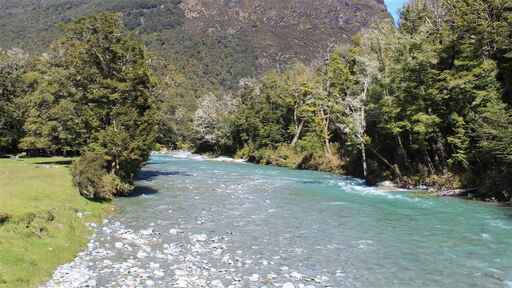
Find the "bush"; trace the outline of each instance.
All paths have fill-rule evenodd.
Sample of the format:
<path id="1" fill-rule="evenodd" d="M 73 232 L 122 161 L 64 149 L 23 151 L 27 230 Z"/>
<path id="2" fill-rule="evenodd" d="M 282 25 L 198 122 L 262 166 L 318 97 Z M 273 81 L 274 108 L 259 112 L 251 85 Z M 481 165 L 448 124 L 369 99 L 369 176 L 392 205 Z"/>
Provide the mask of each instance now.
<path id="1" fill-rule="evenodd" d="M 132 188 L 132 186 L 123 182 L 119 177 L 108 172 L 106 168 L 108 164 L 103 154 L 97 153 L 87 152 L 74 162 L 72 168 L 73 183 L 81 195 L 89 199 L 98 200 L 110 200 L 115 196 L 126 195 Z"/>
<path id="2" fill-rule="evenodd" d="M 10 215 L 6 213 L 0 212 L 0 225 L 6 223 L 11 217 Z"/>
<path id="3" fill-rule="evenodd" d="M 252 146 L 246 146 L 237 152 L 236 157 L 237 158 L 245 159 L 254 163 L 266 165 L 273 165 L 297 169 L 316 170 L 336 173 L 341 174 L 344 172 L 343 167 L 345 164 L 337 154 L 327 155 L 321 148 L 322 146 L 314 152 L 308 152 L 307 150 L 303 150 L 301 146 L 295 147 L 288 144 L 282 144 L 274 148 L 266 148 L 256 149 Z M 333 148 L 336 152 L 339 148 L 333 144 Z"/>

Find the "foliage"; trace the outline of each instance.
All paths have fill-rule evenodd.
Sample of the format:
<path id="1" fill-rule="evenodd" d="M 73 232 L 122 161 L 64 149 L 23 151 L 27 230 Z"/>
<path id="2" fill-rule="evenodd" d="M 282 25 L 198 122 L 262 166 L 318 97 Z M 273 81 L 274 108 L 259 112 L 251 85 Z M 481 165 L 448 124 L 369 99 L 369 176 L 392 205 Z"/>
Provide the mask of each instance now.
<path id="1" fill-rule="evenodd" d="M 111 200 L 114 196 L 118 196 L 126 194 L 133 188 L 129 185 L 125 183 L 116 175 L 107 171 L 108 166 L 105 155 L 89 152 L 87 152 L 74 162 L 71 170 L 72 170 L 73 181 L 81 195 L 89 199 L 106 200 Z"/>
<path id="2" fill-rule="evenodd" d="M 474 179 L 481 179 L 476 183 L 482 186 L 480 192 L 486 195 L 491 195 L 502 202 L 512 198 L 512 191 L 510 188 L 512 184 L 510 177 L 512 170 L 512 150 L 511 146 L 512 140 L 512 112 L 505 104 L 498 100 L 490 102 L 485 106 L 480 109 L 480 113 L 478 118 L 473 124 L 474 135 L 477 140 L 475 150 L 475 154 L 472 159 L 472 172 Z"/>
<path id="3" fill-rule="evenodd" d="M 398 28 L 382 22 L 356 36 L 350 47 L 340 47 L 332 53 L 325 63 L 316 67 L 293 65 L 284 71 L 267 73 L 260 79 L 240 88 L 234 116 L 217 119 L 215 126 L 224 121 L 229 128 L 223 137 L 232 139 L 232 150 L 239 151 L 239 155 L 257 162 L 335 171 L 343 170 L 353 175 L 364 177 L 371 182 L 392 178 L 407 187 L 427 184 L 438 189 L 470 188 L 479 187 L 479 198 L 507 201 L 511 199 L 511 186 L 506 175 L 510 173 L 511 150 L 509 93 L 508 60 L 510 33 L 509 1 L 420 0 L 410 3 L 402 12 L 402 19 Z M 330 161 L 336 169 L 320 164 L 322 158 Z M 204 119 L 196 119 L 204 124 L 211 123 Z M 307 157 L 308 166 L 300 157 Z"/>
<path id="4" fill-rule="evenodd" d="M 166 62 L 157 71 L 167 83 L 161 87 L 165 101 L 162 107 L 165 112 L 159 116 L 161 131 L 158 136 L 158 142 L 171 147 L 176 147 L 178 143 L 192 143 L 196 138 L 192 123 L 200 98 L 209 93 L 236 88 L 241 79 L 260 76 L 270 69 L 281 69 L 298 59 L 308 64 L 321 60 L 334 43 L 349 41 L 350 36 L 375 19 L 390 19 L 383 2 L 371 0 L 351 0 L 348 6 L 346 2 L 334 1 L 326 2 L 318 6 L 316 2 L 292 0 L 262 0 L 258 5 L 237 1 L 199 0 L 98 0 L 76 1 L 50 0 L 42 1 L 24 0 L 20 1 L 3 1 L 0 11 L 0 48 L 8 49 L 18 47 L 30 52 L 45 52 L 49 44 L 60 37 L 59 22 L 68 23 L 77 18 L 105 11 L 119 13 L 126 28 L 140 37 L 147 47 Z M 45 143 L 34 143 L 46 147 Z"/>
<path id="5" fill-rule="evenodd" d="M 20 100 L 26 90 L 22 78 L 26 68 L 27 56 L 23 52 L 18 50 L 4 51 L 0 50 L 0 154 L 7 152 L 13 152 L 23 134 L 22 126 L 23 126 L 23 107 Z"/>
<path id="6" fill-rule="evenodd" d="M 25 124 L 26 135 L 19 146 L 26 150 L 43 150 L 54 154 L 75 155 L 86 150 L 103 156 L 105 162 L 102 166 L 110 176 L 101 176 L 100 184 L 91 184 L 77 185 L 85 196 L 105 198 L 124 193 L 127 186 L 119 182 L 130 184 L 143 163 L 148 157 L 157 135 L 157 114 L 156 81 L 148 64 L 149 59 L 142 43 L 129 33 L 125 32 L 119 15 L 105 13 L 78 19 L 64 27 L 64 36 L 55 43 L 51 54 L 38 60 L 34 69 L 24 76 L 31 91 L 26 97 L 27 113 Z M 89 164 L 95 166 L 96 162 L 85 159 L 78 167 Z M 98 194 L 89 190 L 90 186 L 99 189 Z M 78 184 L 89 180 L 78 180 Z M 81 170 L 75 173 L 83 174 Z"/>

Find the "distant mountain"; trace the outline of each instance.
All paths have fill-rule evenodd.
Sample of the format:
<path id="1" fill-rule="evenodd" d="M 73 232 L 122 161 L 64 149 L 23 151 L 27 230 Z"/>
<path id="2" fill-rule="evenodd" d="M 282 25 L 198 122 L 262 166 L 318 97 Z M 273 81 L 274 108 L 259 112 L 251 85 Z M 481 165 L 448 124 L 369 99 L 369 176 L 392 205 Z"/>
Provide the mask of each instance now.
<path id="1" fill-rule="evenodd" d="M 346 41 L 354 34 L 373 21 L 379 19 L 391 19 L 382 0 L 165 0 L 0 0 L 0 48 L 16 47 L 31 51 L 41 51 L 54 39 L 58 36 L 57 24 L 84 15 L 100 11 L 115 11 L 123 13 L 126 26 L 141 35 L 151 49 L 160 53 L 196 76 L 224 86 L 232 86 L 242 77 L 251 76 L 271 68 L 278 68 L 296 59 L 306 62 L 311 62 L 322 58 L 329 48 Z"/>

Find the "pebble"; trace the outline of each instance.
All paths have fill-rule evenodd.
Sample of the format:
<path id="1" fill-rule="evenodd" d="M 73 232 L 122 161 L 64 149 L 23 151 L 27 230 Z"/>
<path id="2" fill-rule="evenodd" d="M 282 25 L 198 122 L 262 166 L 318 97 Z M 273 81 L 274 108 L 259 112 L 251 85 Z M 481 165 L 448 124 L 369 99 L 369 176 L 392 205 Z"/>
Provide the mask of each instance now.
<path id="1" fill-rule="evenodd" d="M 142 259 L 148 256 L 148 254 L 141 250 L 137 253 L 137 258 Z"/>
<path id="2" fill-rule="evenodd" d="M 249 279 L 250 281 L 255 282 L 259 281 L 259 276 L 258 274 L 254 274 L 250 276 Z"/>
<path id="3" fill-rule="evenodd" d="M 211 288 L 223 288 L 225 287 L 222 282 L 223 281 L 217 280 L 213 280 L 211 283 Z"/>
<path id="4" fill-rule="evenodd" d="M 208 239 L 207 235 L 203 234 L 198 234 L 190 236 L 190 239 L 193 241 L 203 242 L 207 240 Z"/>
<path id="5" fill-rule="evenodd" d="M 290 276 L 296 279 L 296 280 L 300 280 L 302 279 L 304 275 L 303 275 L 299 273 L 294 271 L 295 272 L 290 273 Z"/>

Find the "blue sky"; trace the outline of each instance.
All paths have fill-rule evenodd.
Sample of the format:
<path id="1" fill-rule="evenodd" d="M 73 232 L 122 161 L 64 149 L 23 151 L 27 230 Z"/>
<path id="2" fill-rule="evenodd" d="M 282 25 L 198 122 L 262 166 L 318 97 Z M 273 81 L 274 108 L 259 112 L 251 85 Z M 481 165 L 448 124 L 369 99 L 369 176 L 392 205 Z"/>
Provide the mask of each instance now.
<path id="1" fill-rule="evenodd" d="M 399 13 L 399 9 L 404 6 L 404 4 L 408 1 L 406 0 L 385 0 L 385 2 L 387 6 L 389 11 L 393 16 L 394 17 L 396 22 L 398 21 Z"/>

